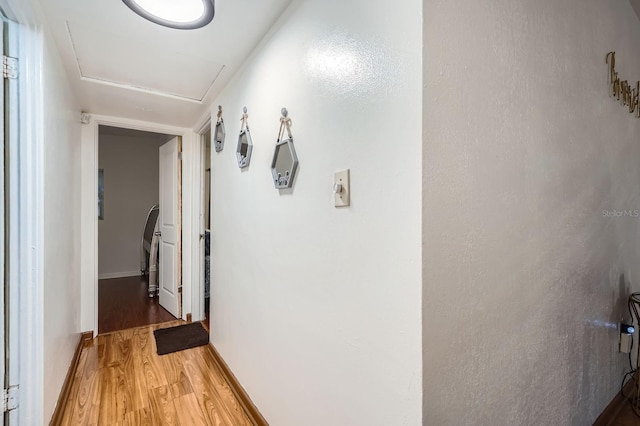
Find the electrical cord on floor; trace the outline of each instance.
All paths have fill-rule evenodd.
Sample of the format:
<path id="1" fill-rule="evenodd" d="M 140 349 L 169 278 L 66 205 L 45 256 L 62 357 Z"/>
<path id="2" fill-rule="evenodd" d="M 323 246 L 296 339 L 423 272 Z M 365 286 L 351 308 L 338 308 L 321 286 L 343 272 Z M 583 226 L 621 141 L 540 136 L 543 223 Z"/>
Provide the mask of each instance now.
<path id="1" fill-rule="evenodd" d="M 623 377 L 621 384 L 620 392 L 623 398 L 630 403 L 632 410 L 636 416 L 640 417 L 640 412 L 636 406 L 635 401 L 635 397 L 630 395 L 625 395 L 624 389 L 627 384 L 629 380 L 634 380 L 635 383 L 633 388 L 638 389 L 638 382 L 635 374 L 638 369 L 633 369 L 626 373 Z M 630 363 L 631 361 L 631 357 L 629 357 Z"/>
<path id="2" fill-rule="evenodd" d="M 633 378 L 633 372 L 626 372 L 624 376 L 621 385 L 621 391 L 620 391 L 622 395 L 625 399 L 630 400 L 630 396 L 625 395 L 624 392 L 624 388 L 627 383 L 629 377 L 632 378 Z"/>
<path id="3" fill-rule="evenodd" d="M 633 379 L 635 383 L 634 388 L 636 392 L 639 387 L 638 378 L 636 374 L 638 370 L 638 360 L 636 360 L 636 366 L 633 365 L 632 356 L 634 344 L 634 339 L 632 334 L 631 337 L 631 342 L 628 357 L 630 371 L 624 374 L 621 384 L 621 394 L 624 399 L 630 403 L 632 410 L 636 416 L 640 417 L 640 408 L 636 402 L 640 395 L 636 395 L 632 396 L 624 394 L 624 386 L 628 383 L 629 379 Z M 628 309 L 632 323 L 633 323 L 635 318 L 637 324 L 640 324 L 640 316 L 632 300 L 640 300 L 640 293 L 634 293 L 629 297 L 628 304 Z"/>
<path id="4" fill-rule="evenodd" d="M 636 367 L 633 366 L 632 357 L 634 342 L 633 334 L 631 334 L 631 342 L 629 352 L 628 354 L 629 364 L 630 369 L 634 372 L 637 370 L 637 364 Z M 630 317 L 632 325 L 633 325 L 634 320 L 634 316 L 632 310 L 632 306 L 631 297 L 628 301 L 628 310 Z M 640 318 L 637 318 L 638 322 L 640 323 Z"/>
<path id="5" fill-rule="evenodd" d="M 629 365 L 631 370 L 634 372 L 638 369 L 633 367 L 632 358 L 632 354 L 634 342 L 633 335 L 631 335 L 631 339 L 630 350 L 628 354 Z"/>

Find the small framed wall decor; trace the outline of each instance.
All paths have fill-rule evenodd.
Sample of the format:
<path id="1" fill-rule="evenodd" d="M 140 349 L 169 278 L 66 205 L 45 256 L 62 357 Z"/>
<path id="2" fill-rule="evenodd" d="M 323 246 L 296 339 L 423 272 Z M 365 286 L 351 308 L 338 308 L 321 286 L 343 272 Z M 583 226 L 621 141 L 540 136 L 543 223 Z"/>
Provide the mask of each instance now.
<path id="1" fill-rule="evenodd" d="M 214 146 L 217 153 L 223 151 L 226 134 L 224 123 L 222 116 L 222 107 L 220 106 L 218 107 L 217 120 L 214 132 Z"/>
<path id="2" fill-rule="evenodd" d="M 288 112 L 286 108 L 281 109 L 282 116 L 280 119 L 280 128 L 271 165 L 272 178 L 276 189 L 284 189 L 292 187 L 295 176 L 298 166 L 298 161 L 291 131 L 291 120 L 288 116 Z M 286 132 L 287 138 L 283 139 Z"/>
<path id="3" fill-rule="evenodd" d="M 248 123 L 247 107 L 245 106 L 243 109 L 243 114 L 241 119 L 242 123 L 240 132 L 239 134 L 236 152 L 237 161 L 239 168 L 244 168 L 248 167 L 250 163 L 253 146 L 252 140 Z"/>

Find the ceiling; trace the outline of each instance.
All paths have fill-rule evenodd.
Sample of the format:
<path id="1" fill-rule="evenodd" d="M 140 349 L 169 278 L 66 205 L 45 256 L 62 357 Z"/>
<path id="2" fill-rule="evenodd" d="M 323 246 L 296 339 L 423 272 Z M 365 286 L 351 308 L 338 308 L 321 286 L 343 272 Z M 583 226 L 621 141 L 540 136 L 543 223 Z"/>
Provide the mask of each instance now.
<path id="1" fill-rule="evenodd" d="M 292 0 L 216 0 L 216 12 L 213 22 L 204 28 L 193 30 L 179 30 L 162 27 L 145 20 L 131 11 L 121 0 L 40 0 L 73 88 L 79 100 L 82 110 L 90 113 L 128 118 L 184 127 L 192 127 L 201 116 L 290 3 Z"/>

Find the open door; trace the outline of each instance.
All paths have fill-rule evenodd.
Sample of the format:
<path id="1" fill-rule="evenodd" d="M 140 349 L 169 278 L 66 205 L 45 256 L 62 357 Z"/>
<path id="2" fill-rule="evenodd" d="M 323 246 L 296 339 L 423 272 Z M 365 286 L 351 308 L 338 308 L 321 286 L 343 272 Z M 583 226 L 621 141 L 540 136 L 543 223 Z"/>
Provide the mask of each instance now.
<path id="1" fill-rule="evenodd" d="M 179 164 L 180 140 L 177 136 L 159 148 L 159 228 L 159 304 L 177 318 L 180 318 L 180 305 L 181 301 L 180 294 L 181 275 L 180 268 L 180 231 Z"/>

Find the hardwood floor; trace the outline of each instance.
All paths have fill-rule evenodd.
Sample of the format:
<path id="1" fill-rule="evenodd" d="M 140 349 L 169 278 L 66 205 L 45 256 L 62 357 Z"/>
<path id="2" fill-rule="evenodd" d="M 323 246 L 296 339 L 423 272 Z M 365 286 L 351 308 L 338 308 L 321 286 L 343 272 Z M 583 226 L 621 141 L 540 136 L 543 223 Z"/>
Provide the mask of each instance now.
<path id="1" fill-rule="evenodd" d="M 148 289 L 147 278 L 138 276 L 114 279 L 99 280 L 98 311 L 98 333 L 104 333 L 176 320 L 176 318 L 159 305 L 158 297 L 148 298 Z"/>
<path id="2" fill-rule="evenodd" d="M 608 423 L 608 426 L 640 426 L 640 417 L 634 413 L 631 403 L 629 401 L 625 401 L 621 409 L 616 415 L 612 421 Z"/>
<path id="3" fill-rule="evenodd" d="M 178 325 L 184 322 L 175 321 L 163 324 L 125 330 L 99 336 L 88 343 L 83 348 L 63 417 L 63 425 L 224 425 L 235 426 L 252 425 L 232 391 L 205 346 L 161 356 L 157 355 L 153 330 Z"/>

